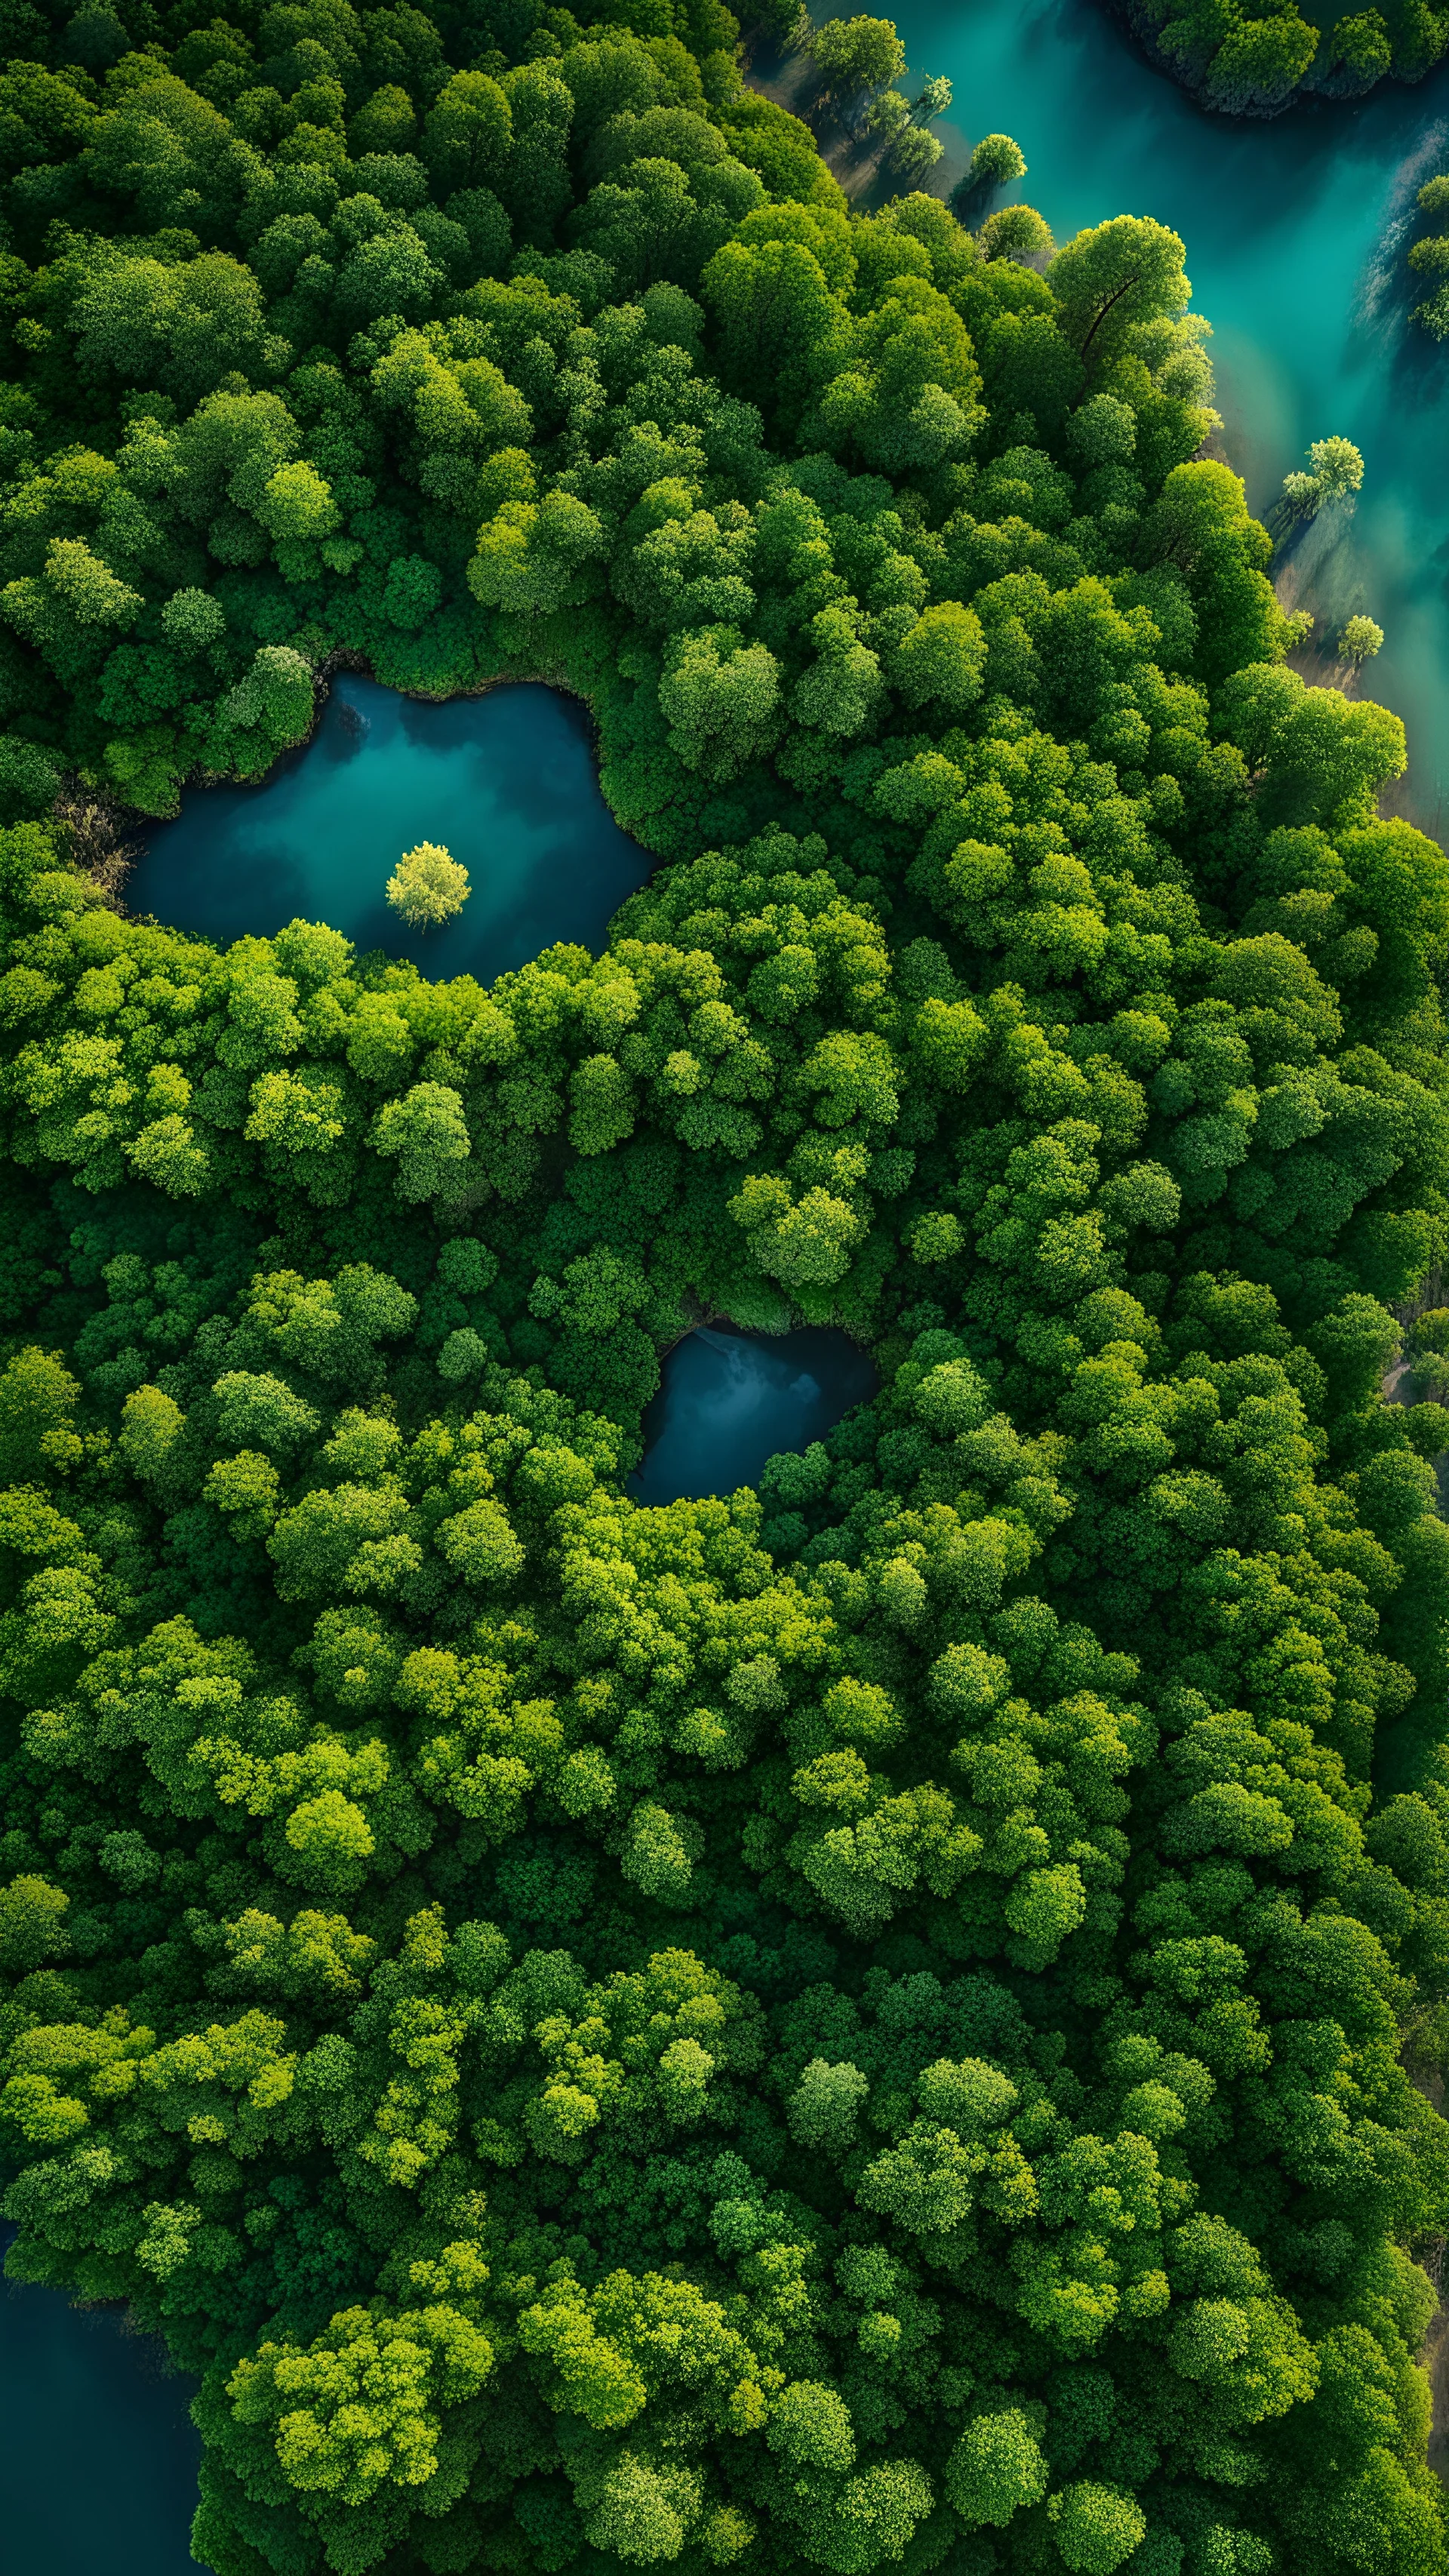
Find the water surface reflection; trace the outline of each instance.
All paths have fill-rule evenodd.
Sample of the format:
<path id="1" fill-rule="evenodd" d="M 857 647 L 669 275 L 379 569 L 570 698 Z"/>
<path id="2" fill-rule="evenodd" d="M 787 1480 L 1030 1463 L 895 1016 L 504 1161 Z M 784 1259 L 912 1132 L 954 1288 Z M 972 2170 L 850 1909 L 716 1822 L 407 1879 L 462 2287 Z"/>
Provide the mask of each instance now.
<path id="1" fill-rule="evenodd" d="M 1415 188 L 1449 163 L 1449 60 L 1414 88 L 1388 81 L 1363 102 L 1304 101 L 1273 122 L 1208 115 L 1139 55 L 1103 0 L 904 0 L 891 10 L 915 68 L 952 77 L 959 127 L 940 129 L 952 150 L 941 177 L 963 168 L 969 143 L 991 129 L 1014 134 L 1029 162 L 1021 194 L 1042 211 L 1059 240 L 1122 211 L 1158 218 L 1183 235 L 1196 308 L 1210 319 L 1228 455 L 1261 511 L 1312 440 L 1333 432 L 1357 441 L 1367 461 L 1364 493 L 1352 520 L 1317 527 L 1284 589 L 1294 604 L 1310 606 L 1335 636 L 1349 614 L 1364 609 L 1386 629 L 1385 651 L 1366 671 L 1359 692 L 1391 706 L 1407 723 L 1411 758 L 1406 804 L 1425 828 L 1438 829 L 1449 783 L 1449 483 L 1442 468 L 1449 357 L 1406 319 L 1424 287 L 1406 276 L 1403 252 Z"/>
<path id="2" fill-rule="evenodd" d="M 679 1342 L 664 1360 L 661 1385 L 644 1416 L 645 1456 L 628 1489 L 637 1501 L 654 1507 L 678 1499 L 730 1494 L 741 1486 L 754 1486 L 767 1459 L 780 1451 L 802 1451 L 878 1388 L 879 1378 L 869 1354 L 839 1330 L 808 1326 L 768 1338 L 727 1325 L 700 1328 Z"/>

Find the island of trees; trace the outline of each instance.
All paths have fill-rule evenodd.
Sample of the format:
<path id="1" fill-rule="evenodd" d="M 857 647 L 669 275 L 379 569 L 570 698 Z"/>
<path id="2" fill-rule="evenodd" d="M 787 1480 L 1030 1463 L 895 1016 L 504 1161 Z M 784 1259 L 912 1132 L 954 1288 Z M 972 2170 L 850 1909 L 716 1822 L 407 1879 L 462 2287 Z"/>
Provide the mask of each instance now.
<path id="1" fill-rule="evenodd" d="M 852 213 L 800 123 L 745 88 L 720 0 L 614 0 L 605 19 L 525 0 L 358 7 L 345 0 L 89 0 L 70 20 L 7 0 L 0 519 L 0 961 L 6 1221 L 0 1246 L 0 2143 L 15 2276 L 128 2307 L 200 2381 L 199 2557 L 220 2576 L 591 2576 L 641 2567 L 980 2576 L 1442 2576 L 1447 2551 L 1421 2356 L 1449 2210 L 1449 2132 L 1435 2107 L 1449 2044 L 1448 1544 L 1433 1464 L 1449 1447 L 1445 856 L 1377 801 L 1406 758 L 1390 713 L 1301 680 L 1238 477 L 1200 453 L 1215 414 L 1180 240 L 1123 215 L 1030 262 L 923 193 Z M 610 805 L 658 861 L 598 957 L 564 943 L 495 982 L 433 981 L 307 921 L 219 950 L 118 909 L 119 831 L 203 774 L 256 778 L 307 730 L 333 657 L 432 695 L 529 675 L 588 699 Z M 873 1349 L 883 1392 L 752 1491 L 645 1511 L 625 1491 L 662 1351 L 707 1315 L 841 1324 Z"/>

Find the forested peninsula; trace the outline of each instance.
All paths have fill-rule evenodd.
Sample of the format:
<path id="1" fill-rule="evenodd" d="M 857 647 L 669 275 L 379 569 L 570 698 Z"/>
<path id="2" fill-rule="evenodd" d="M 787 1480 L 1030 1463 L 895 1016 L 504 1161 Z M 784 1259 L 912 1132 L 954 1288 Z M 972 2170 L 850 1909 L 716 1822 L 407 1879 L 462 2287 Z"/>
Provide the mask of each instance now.
<path id="1" fill-rule="evenodd" d="M 72 18 L 4 0 L 0 584 L 3 1239 L 0 1243 L 0 2137 L 15 2276 L 128 2307 L 200 2381 L 199 2557 L 220 2576 L 597 2576 L 641 2566 L 924 2576 L 1442 2576 L 1447 2554 L 1421 2353 L 1449 2216 L 1448 1544 L 1433 1463 L 1448 1448 L 1446 858 L 1377 799 L 1406 763 L 1395 717 L 1300 678 L 1239 478 L 1202 452 L 1216 415 L 1179 239 L 1125 214 L 1028 266 L 921 194 L 852 212 L 799 121 L 746 88 L 720 0 L 612 0 L 607 20 L 523 0 L 389 7 L 89 0 Z M 611 807 L 658 861 L 598 956 L 565 943 L 493 983 L 431 980 L 307 921 L 221 950 L 125 914 L 116 836 L 200 775 L 254 778 L 307 733 L 330 667 L 437 696 L 530 676 L 588 701 Z M 641 1509 L 625 1491 L 662 1352 L 705 1317 L 842 1325 L 874 1353 L 881 1394 L 732 1497 Z M 1415 1368 L 1384 1401 L 1409 1314 Z"/>

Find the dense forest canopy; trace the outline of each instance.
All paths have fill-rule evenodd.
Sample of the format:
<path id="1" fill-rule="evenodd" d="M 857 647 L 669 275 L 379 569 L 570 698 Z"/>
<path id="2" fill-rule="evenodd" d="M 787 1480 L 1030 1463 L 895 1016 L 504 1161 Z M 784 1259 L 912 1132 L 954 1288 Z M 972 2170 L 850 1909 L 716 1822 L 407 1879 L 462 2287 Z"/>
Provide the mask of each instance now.
<path id="1" fill-rule="evenodd" d="M 1394 717 L 1299 679 L 1240 480 L 1206 454 L 1211 378 L 1177 237 L 1125 214 L 1029 267 L 919 194 L 854 213 L 796 119 L 745 88 L 719 0 L 616 0 L 606 21 L 523 0 L 392 6 L 4 2 L 0 606 L 4 1107 L 0 2137 L 19 2276 L 126 2302 L 202 2380 L 199 2554 L 220 2576 L 592 2576 L 643 2565 L 957 2576 L 1438 2576 L 1446 2551 L 1420 2351 L 1449 2196 L 1449 2133 L 1431 2105 L 1449 1987 L 1448 1551 L 1432 1464 L 1449 1446 L 1449 1316 L 1426 1291 L 1446 1244 L 1445 856 L 1376 801 L 1406 757 Z M 307 730 L 334 657 L 433 695 L 532 675 L 589 700 L 610 804 L 659 861 L 598 957 L 563 944 L 492 986 L 429 980 L 305 921 L 221 952 L 118 909 L 107 810 L 166 813 L 195 771 L 257 777 Z M 643 1510 L 624 1491 L 662 1350 L 704 1315 L 840 1323 L 872 1347 L 883 1392 L 749 1493 Z M 1409 1402 L 1382 1400 L 1411 1305 Z"/>

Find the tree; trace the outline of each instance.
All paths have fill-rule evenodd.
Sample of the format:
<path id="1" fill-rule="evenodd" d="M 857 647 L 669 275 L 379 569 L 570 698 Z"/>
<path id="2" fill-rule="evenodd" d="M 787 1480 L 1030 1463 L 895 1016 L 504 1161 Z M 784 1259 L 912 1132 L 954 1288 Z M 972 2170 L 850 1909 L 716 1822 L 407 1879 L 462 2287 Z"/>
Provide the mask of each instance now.
<path id="1" fill-rule="evenodd" d="M 281 467 L 269 478 L 256 504 L 256 515 L 271 534 L 279 567 L 285 579 L 301 581 L 314 578 L 320 569 L 317 542 L 335 533 L 341 519 L 327 481 L 302 459 Z"/>
<path id="2" fill-rule="evenodd" d="M 1379 652 L 1384 640 L 1383 630 L 1369 617 L 1358 613 L 1346 622 L 1339 639 L 1340 656 L 1356 669 Z"/>
<path id="3" fill-rule="evenodd" d="M 464 71 L 449 80 L 430 109 L 424 125 L 422 153 L 437 196 L 442 199 L 457 191 L 493 185 L 504 172 L 513 142 L 513 119 L 507 95 L 494 79 L 479 71 Z"/>
<path id="4" fill-rule="evenodd" d="M 290 646 L 259 645 L 248 672 L 218 703 L 207 744 L 219 765 L 232 764 L 244 774 L 258 775 L 268 767 L 279 751 L 303 739 L 311 727 L 313 711 L 313 676 L 308 662 Z"/>
<path id="5" fill-rule="evenodd" d="M 792 2132 L 808 2149 L 842 2153 L 854 2142 L 857 2116 L 869 2092 L 869 2081 L 853 2064 L 831 2065 L 822 2059 L 814 2059 L 804 2068 L 798 2090 L 790 2102 L 788 2115 Z"/>
<path id="6" fill-rule="evenodd" d="M 737 630 L 726 626 L 700 628 L 681 637 L 669 648 L 659 686 L 659 706 L 671 729 L 671 742 L 684 766 L 716 781 L 729 781 L 770 746 L 776 730 L 779 701 L 779 667 L 773 654 L 762 644 L 748 644 Z"/>
<path id="7" fill-rule="evenodd" d="M 489 2341 L 466 2317 L 440 2304 L 393 2315 L 380 2303 L 338 2313 L 308 2347 L 264 2342 L 254 2357 L 243 2357 L 225 2382 L 224 2402 L 232 2420 L 223 2439 L 242 2464 L 261 2449 L 260 2436 L 273 2437 L 283 2480 L 310 2502 L 311 2516 L 329 2528 L 327 2507 L 388 2503 L 388 2491 L 424 2484 L 436 2474 L 444 2411 L 471 2398 L 488 2378 L 493 2358 Z"/>
<path id="8" fill-rule="evenodd" d="M 898 91 L 886 91 L 872 103 L 865 119 L 868 129 L 881 135 L 884 141 L 883 164 L 907 180 L 920 181 L 941 157 L 944 147 L 917 120 L 917 111 L 924 105 L 927 93 L 917 102 L 915 111 Z"/>
<path id="9" fill-rule="evenodd" d="M 58 678 L 75 681 L 85 669 L 94 667 L 109 649 L 113 633 L 129 631 L 142 608 L 142 594 L 118 578 L 81 538 L 54 538 L 48 547 L 43 572 L 10 581 L 0 592 L 0 614 L 41 652 Z"/>
<path id="10" fill-rule="evenodd" d="M 1027 163 L 1019 147 L 1009 135 L 989 134 L 980 139 L 973 149 L 964 187 L 972 190 L 989 186 L 1005 185 L 1027 176 Z"/>
<path id="11" fill-rule="evenodd" d="M 1000 209 L 987 218 L 977 237 L 984 256 L 989 259 L 1005 256 L 1024 259 L 1051 252 L 1054 246 L 1050 229 L 1035 209 L 1022 205 Z"/>
<path id="12" fill-rule="evenodd" d="M 64 1953 L 69 1942 L 62 1920 L 71 1900 L 62 1891 L 35 1874 L 17 1874 L 0 1893 L 0 1962 L 8 1972 L 25 1974 L 39 1967 L 45 1959 Z"/>
<path id="13" fill-rule="evenodd" d="M 467 870 L 441 846 L 424 842 L 404 855 L 386 886 L 387 899 L 411 927 L 425 928 L 452 917 L 462 908 L 471 891 Z"/>
<path id="14" fill-rule="evenodd" d="M 82 1389 L 58 1356 L 30 1346 L 11 1358 L 0 1377 L 0 1477 L 11 1484 L 66 1471 L 79 1463 L 83 1451 L 72 1422 Z"/>
<path id="15" fill-rule="evenodd" d="M 409 1200 L 431 1197 L 447 1188 L 457 1165 L 467 1160 L 472 1149 L 460 1095 L 448 1086 L 425 1081 L 384 1104 L 375 1123 L 374 1142 L 379 1155 L 399 1160 L 396 1184 L 399 1195 Z"/>
<path id="16" fill-rule="evenodd" d="M 1310 520 L 1324 505 L 1337 505 L 1351 510 L 1355 496 L 1362 486 L 1364 467 L 1363 455 L 1351 441 L 1337 437 L 1313 443 L 1309 451 L 1310 472 L 1294 471 L 1285 476 L 1280 510 L 1288 520 Z"/>
<path id="17" fill-rule="evenodd" d="M 892 675 L 909 705 L 918 706 L 934 702 L 953 712 L 962 712 L 979 697 L 985 669 L 987 648 L 984 631 L 975 612 L 952 601 L 923 611 L 897 645 Z"/>
<path id="18" fill-rule="evenodd" d="M 244 1445 L 256 1444 L 268 1452 L 287 1454 L 320 1428 L 320 1416 L 312 1406 L 296 1394 L 285 1381 L 269 1373 L 259 1374 L 243 1370 L 225 1372 L 211 1389 L 220 1406 L 219 1423 L 223 1438 Z"/>
<path id="19" fill-rule="evenodd" d="M 1191 290 L 1183 268 L 1185 249 L 1179 236 L 1152 220 L 1121 216 L 1084 231 L 1058 251 L 1048 274 L 1065 329 L 1082 355 L 1097 370 L 1107 365 L 1134 325 L 1179 316 L 1186 308 Z"/>
<path id="20" fill-rule="evenodd" d="M 796 1290 L 831 1287 L 843 1277 L 864 1229 L 853 1207 L 817 1185 L 793 1206 L 785 1189 L 783 1205 L 770 1192 L 753 1189 L 748 1181 L 730 1209 L 749 1236 L 752 1253 L 760 1268 Z"/>
<path id="21" fill-rule="evenodd" d="M 416 123 L 412 101 L 406 89 L 392 82 L 380 85 L 348 121 L 348 140 L 354 158 L 373 153 L 387 154 L 408 152 L 416 136 Z"/>
<path id="22" fill-rule="evenodd" d="M 1295 9 L 1266 19 L 1243 20 L 1229 29 L 1210 66 L 1208 95 L 1212 104 L 1234 113 L 1282 105 L 1311 68 L 1318 50 L 1320 32 Z"/>
<path id="23" fill-rule="evenodd" d="M 177 650 L 188 655 L 203 653 L 220 641 L 226 632 L 225 614 L 219 602 L 205 591 L 195 588 L 176 591 L 161 610 L 161 623 L 168 642 Z"/>
<path id="24" fill-rule="evenodd" d="M 174 1399 L 157 1386 L 147 1386 L 134 1390 L 126 1399 L 122 1412 L 121 1447 L 137 1475 L 146 1480 L 160 1478 L 183 1433 L 186 1418 Z"/>
<path id="25" fill-rule="evenodd" d="M 603 525 L 596 513 L 574 494 L 563 491 L 548 494 L 541 503 L 506 499 L 479 531 L 477 552 L 466 570 L 470 590 L 483 605 L 499 607 L 512 614 L 537 615 L 583 604 L 599 585 L 595 565 L 607 549 Z"/>
<path id="26" fill-rule="evenodd" d="M 520 64 L 500 82 L 512 116 L 513 140 L 506 171 L 502 174 L 499 192 L 512 218 L 517 236 L 546 247 L 571 195 L 566 158 L 573 108 L 572 95 L 554 70 L 543 62 Z"/>
<path id="27" fill-rule="evenodd" d="M 955 2444 L 946 2469 L 945 2484 L 951 2501 L 968 2525 L 1006 2526 L 1020 2509 L 1040 2503 L 1048 2484 L 1047 2466 L 1028 2415 L 1021 2408 L 1004 2408 L 976 2415 Z"/>
<path id="28" fill-rule="evenodd" d="M 1058 2552 L 1074 2576 L 1109 2576 L 1134 2553 L 1148 2530 L 1145 2517 L 1130 2497 L 1111 2487 L 1089 2481 L 1078 2481 L 1052 2498 L 1049 2508 L 1054 2525 Z"/>
<path id="29" fill-rule="evenodd" d="M 1309 453 L 1311 471 L 1324 499 L 1331 502 L 1346 500 L 1361 489 L 1364 471 L 1362 454 L 1349 440 L 1336 437 L 1312 443 Z"/>
<path id="30" fill-rule="evenodd" d="M 1341 18 L 1332 31 L 1332 43 L 1339 60 L 1365 81 L 1376 81 L 1390 70 L 1393 60 L 1393 49 L 1387 25 L 1378 11 L 1370 10 Z"/>
<path id="31" fill-rule="evenodd" d="M 912 114 L 922 123 L 946 114 L 952 105 L 953 86 L 949 78 L 942 76 L 927 76 L 912 106 Z"/>

